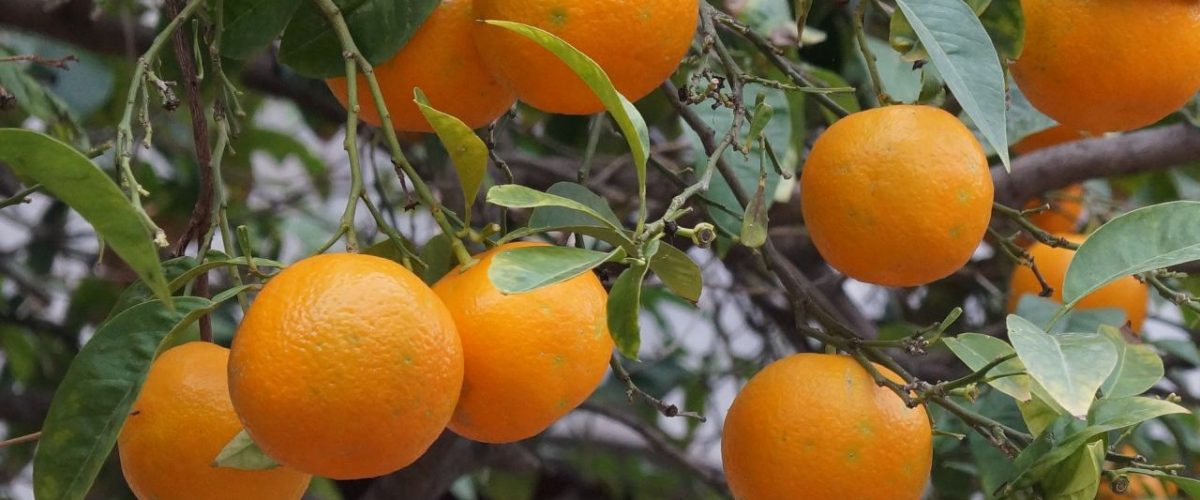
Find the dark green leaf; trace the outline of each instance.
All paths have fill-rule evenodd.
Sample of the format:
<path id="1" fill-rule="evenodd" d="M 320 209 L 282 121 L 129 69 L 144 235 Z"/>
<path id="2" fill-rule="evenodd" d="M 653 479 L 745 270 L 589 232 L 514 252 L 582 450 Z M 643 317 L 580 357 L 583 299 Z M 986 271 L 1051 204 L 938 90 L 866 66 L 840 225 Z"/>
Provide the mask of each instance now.
<path id="1" fill-rule="evenodd" d="M 1116 327 L 1103 326 L 1099 331 L 1113 344 L 1118 354 L 1118 361 L 1112 372 L 1102 386 L 1101 391 L 1104 398 L 1119 398 L 1140 395 L 1154 385 L 1164 376 L 1164 367 L 1161 358 L 1146 344 L 1130 344 Z"/>
<path id="2" fill-rule="evenodd" d="M 223 15 L 224 21 L 221 42 L 221 54 L 232 59 L 246 59 L 267 46 L 279 36 L 303 0 L 239 0 L 223 2 Z"/>
<path id="3" fill-rule="evenodd" d="M 539 246 L 505 250 L 495 255 L 488 270 L 488 276 L 494 286 L 506 295 L 527 292 L 565 281 L 586 272 L 611 259 L 618 258 L 625 251 L 619 248 L 609 252 L 601 252 L 573 247 L 551 246 Z"/>
<path id="4" fill-rule="evenodd" d="M 195 297 L 175 298 L 175 310 L 168 310 L 161 301 L 146 302 L 134 306 L 101 325 L 71 364 L 62 382 L 56 391 L 43 428 L 34 463 L 34 490 L 37 498 L 58 499 L 83 499 L 112 448 L 129 410 L 136 398 L 154 357 L 164 339 L 174 330 L 180 329 L 189 313 L 209 307 L 213 302 Z"/>
<path id="5" fill-rule="evenodd" d="M 584 186 L 573 182 L 558 182 L 545 191 L 548 193 L 573 200 L 590 208 L 608 222 L 610 227 L 621 227 L 621 222 L 612 209 L 607 200 Z M 530 216 L 528 227 L 532 228 L 599 225 L 595 219 L 573 210 L 552 206 L 548 206 L 535 209 Z"/>
<path id="6" fill-rule="evenodd" d="M 278 462 L 265 454 L 253 440 L 246 431 L 242 430 L 224 446 L 213 462 L 213 467 L 224 467 L 242 470 L 269 470 L 279 466 Z"/>
<path id="7" fill-rule="evenodd" d="M 992 0 L 979 16 L 982 24 L 989 35 L 1002 60 L 1014 60 L 1018 59 L 1023 50 L 1025 26 L 1020 0 Z"/>
<path id="8" fill-rule="evenodd" d="M 464 219 L 466 225 L 470 225 L 473 205 L 485 177 L 489 153 L 486 145 L 464 122 L 453 116 L 433 108 L 419 88 L 414 88 L 414 101 L 446 149 L 458 174 L 465 202 Z"/>
<path id="9" fill-rule="evenodd" d="M 591 207 L 577 201 L 561 196 L 541 192 L 524 186 L 513 184 L 493 186 L 487 193 L 487 201 L 493 204 L 510 208 L 560 207 L 572 210 L 588 216 L 593 220 L 621 233 L 622 228 Z"/>
<path id="10" fill-rule="evenodd" d="M 44 189 L 70 206 L 94 227 L 97 234 L 141 277 L 160 300 L 169 301 L 170 295 L 152 236 L 129 201 L 113 181 L 86 157 L 68 145 L 38 132 L 21 129 L 0 129 L 0 160 L 16 172 L 42 185 Z"/>
<path id="11" fill-rule="evenodd" d="M 539 28 L 515 22 L 492 20 L 486 20 L 487 23 L 513 31 L 535 42 L 551 52 L 569 67 L 583 80 L 603 104 L 623 133 L 630 148 L 637 171 L 639 186 L 645 186 L 647 164 L 649 153 L 649 134 L 644 120 L 641 115 L 628 99 L 616 91 L 611 81 L 600 66 L 592 59 L 555 35 Z"/>
<path id="12" fill-rule="evenodd" d="M 422 274 L 422 279 L 428 284 L 436 283 L 455 265 L 454 256 L 451 244 L 451 237 L 443 233 L 439 233 L 426 242 L 420 252 L 420 257 L 427 267 Z"/>
<path id="13" fill-rule="evenodd" d="M 1042 386 L 1055 401 L 1072 414 L 1078 416 L 1086 414 L 1098 389 L 1112 371 L 1118 359 L 1115 349 L 1106 338 L 1096 333 L 1072 333 L 1052 335 L 1043 332 L 1036 326 L 1019 316 L 1009 315 L 1007 321 L 1009 337 L 1028 374 Z"/>
<path id="14" fill-rule="evenodd" d="M 1200 202 L 1188 201 L 1176 201 L 1136 209 L 1113 219 L 1092 233 L 1076 252 L 1067 270 L 1063 286 L 1063 299 L 1072 307 L 1077 301 L 1107 284 L 1127 276 L 1200 259 L 1200 225 L 1196 224 L 1200 217 Z"/>
<path id="15" fill-rule="evenodd" d="M 670 290 L 680 297 L 694 304 L 699 301 L 703 288 L 701 269 L 685 252 L 669 244 L 661 244 L 650 263 L 650 268 Z"/>
<path id="16" fill-rule="evenodd" d="M 607 304 L 607 322 L 609 330 L 620 353 L 627 358 L 637 360 L 640 347 L 640 327 L 638 321 L 640 309 L 640 300 L 643 281 L 649 266 L 635 264 L 622 272 L 612 286 Z"/>
<path id="17" fill-rule="evenodd" d="M 439 0 L 335 0 L 349 27 L 351 35 L 360 51 L 373 66 L 377 66 L 390 58 L 408 42 L 425 20 L 439 4 Z M 279 52 L 279 60 L 304 76 L 312 78 L 345 77 L 345 61 L 343 50 L 334 30 L 315 2 L 303 1 L 285 30 Z"/>
<path id="18" fill-rule="evenodd" d="M 3 358 L 5 362 L 5 367 L 12 375 L 15 380 L 27 386 L 34 376 L 38 361 L 36 348 L 28 332 L 24 329 L 15 325 L 7 324 L 0 324 L 0 349 L 3 353 Z"/>
<path id="19" fill-rule="evenodd" d="M 898 0 L 897 5 L 907 18 L 940 74 L 965 111 L 997 153 L 1005 167 L 1010 169 L 1006 135 L 1006 112 L 1005 77 L 992 42 L 980 21 L 968 5 L 961 0 Z"/>

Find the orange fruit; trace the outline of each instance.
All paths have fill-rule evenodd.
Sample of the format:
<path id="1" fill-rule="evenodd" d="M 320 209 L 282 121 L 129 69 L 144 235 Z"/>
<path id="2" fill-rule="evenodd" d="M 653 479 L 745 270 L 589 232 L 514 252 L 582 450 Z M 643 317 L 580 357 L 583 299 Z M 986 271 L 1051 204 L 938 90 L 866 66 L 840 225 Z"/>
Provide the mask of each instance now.
<path id="1" fill-rule="evenodd" d="M 722 440 L 722 459 L 728 484 L 735 498 L 750 500 L 812 498 L 817 499 L 884 499 L 889 500 L 920 499 L 929 477 L 932 459 L 932 429 L 924 406 L 909 408 L 892 390 L 877 386 L 871 375 L 849 356 L 801 353 L 774 362 L 753 377 L 737 395 L 725 419 Z M 894 373 L 876 364 L 876 369 L 893 381 L 902 382 Z"/>
<path id="2" fill-rule="evenodd" d="M 938 108 L 926 106 L 895 105 L 854 113 L 836 122 L 817 138 L 802 171 L 800 201 L 805 222 L 815 247 L 830 265 L 856 280 L 890 286 L 917 286 L 945 277 L 965 265 L 980 242 L 990 220 L 993 198 L 993 185 L 985 153 L 970 131 L 954 116 Z"/>
<path id="3" fill-rule="evenodd" d="M 502 294 L 489 280 L 488 271 L 495 255 L 508 250 L 543 245 L 529 242 L 506 244 L 477 255 L 478 262 L 469 268 L 453 270 L 432 287 L 453 315 L 463 342 L 465 375 L 460 398 L 449 426 L 452 431 L 469 439 L 491 443 L 513 442 L 536 435 L 583 402 L 603 380 L 614 345 L 607 327 L 606 309 L 607 293 L 594 273 L 589 271 L 562 282 L 528 292 L 509 295 Z"/>
<path id="4" fill-rule="evenodd" d="M 1076 130 L 1099 132 L 1129 130 L 1152 124 L 1184 105 L 1200 88 L 1200 32 L 1200 2 L 1191 0 L 1021 0 L 1025 23 L 1025 42 L 1023 52 L 1012 68 L 1013 75 L 1024 94 L 1035 107 L 1060 123 Z"/>
<path id="5" fill-rule="evenodd" d="M 227 368 L 229 350 L 211 343 L 189 342 L 168 350 L 155 360 L 118 438 L 118 449 L 122 470 L 130 488 L 139 499 L 283 500 L 300 498 L 307 488 L 311 476 L 286 467 L 253 471 L 212 466 L 215 459 L 224 446 L 242 429 L 229 398 Z"/>
<path id="6" fill-rule="evenodd" d="M 1030 221 L 1043 230 L 1052 233 L 1074 232 L 1084 211 L 1083 197 L 1085 193 L 1081 184 L 1075 184 L 1066 187 L 1048 196 L 1050 209 L 1029 217 Z M 1019 154 L 1026 154 L 1041 149 L 1082 139 L 1083 135 L 1075 130 L 1059 125 L 1035 133 L 1024 138 L 1012 146 L 1013 151 Z M 1029 209 L 1048 203 L 1044 198 L 1034 198 L 1026 203 L 1024 208 Z M 1020 242 L 1024 245 L 1032 243 L 1031 239 L 1022 237 Z"/>
<path id="7" fill-rule="evenodd" d="M 1147 286 L 1131 276 L 1107 285 L 1085 297 L 1077 304 L 1076 309 L 1114 308 L 1123 310 L 1134 331 L 1139 331 L 1146 316 L 1149 293 Z M 1027 251 L 1033 259 L 1046 282 L 1055 289 L 1050 299 L 1062 303 L 1062 287 L 1067 269 L 1075 252 L 1069 249 L 1052 247 L 1039 242 L 1033 244 Z M 1008 303 L 1009 312 L 1015 311 L 1021 297 L 1026 294 L 1038 295 L 1042 289 L 1031 269 L 1025 266 L 1017 266 L 1011 278 Z M 1057 234 L 1078 245 L 1086 240 L 1086 236 L 1075 234 Z"/>
<path id="8" fill-rule="evenodd" d="M 432 132 L 431 128 L 413 101 L 413 87 L 420 87 L 434 108 L 458 118 L 472 128 L 479 128 L 498 118 L 514 104 L 514 93 L 489 73 L 473 43 L 472 32 L 475 22 L 471 0 L 442 0 L 409 41 L 390 59 L 374 68 L 394 128 L 401 131 Z M 365 78 L 360 75 L 358 79 L 357 98 L 362 119 L 378 126 L 381 120 Z M 326 80 L 330 88 L 344 107 L 348 102 L 348 86 L 345 76 Z"/>
<path id="9" fill-rule="evenodd" d="M 1012 150 L 1019 155 L 1027 154 L 1037 150 L 1083 139 L 1085 136 L 1079 132 L 1070 128 L 1061 125 L 1057 125 L 1029 135 L 1012 145 Z"/>
<path id="10" fill-rule="evenodd" d="M 229 366 L 230 390 L 233 404 L 248 433 L 268 455 L 296 469 L 331 478 L 348 479 L 382 475 L 407 466 L 423 454 L 443 430 L 453 411 L 462 382 L 462 347 L 449 313 L 434 293 L 409 270 L 384 258 L 357 254 L 327 254 L 303 259 L 275 275 L 253 301 L 234 338 Z"/>
<path id="11" fill-rule="evenodd" d="M 609 77 L 618 91 L 632 102 L 644 97 L 672 74 L 690 46 L 698 19 L 699 0 L 645 0 L 634 2 L 623 0 L 475 0 L 475 12 L 478 19 L 515 21 L 543 29 L 563 39 L 598 63 Z M 480 23 L 476 28 L 476 44 L 486 63 L 493 72 L 511 85 L 521 100 L 542 111 L 567 114 L 588 114 L 603 111 L 603 106 L 584 82 L 553 54 L 536 43 L 504 28 Z"/>

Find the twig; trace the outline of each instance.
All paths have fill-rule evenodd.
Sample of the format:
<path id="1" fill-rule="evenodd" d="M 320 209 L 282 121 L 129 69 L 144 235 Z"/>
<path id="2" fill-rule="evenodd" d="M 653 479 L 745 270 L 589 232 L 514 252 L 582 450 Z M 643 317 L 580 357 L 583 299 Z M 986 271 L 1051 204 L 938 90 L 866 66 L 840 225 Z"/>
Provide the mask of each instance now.
<path id="1" fill-rule="evenodd" d="M 0 57 L 0 63 L 22 61 L 26 61 L 63 70 L 69 70 L 68 62 L 78 62 L 78 58 L 74 55 L 67 55 L 63 57 L 55 59 L 42 57 L 37 55 L 16 55 L 14 56 Z"/>
<path id="2" fill-rule="evenodd" d="M 852 0 L 853 10 L 851 15 L 857 44 L 865 63 L 880 106 L 890 104 L 891 100 L 884 89 L 877 66 L 876 58 L 869 46 L 867 36 L 863 25 L 868 4 L 865 0 Z"/>
<path id="3" fill-rule="evenodd" d="M 181 29 L 173 32 L 174 52 L 185 82 L 185 94 L 191 118 L 192 137 L 200 180 L 197 202 L 192 211 L 186 228 L 177 241 L 173 250 L 174 256 L 180 256 L 184 254 L 189 243 L 194 239 L 199 239 L 202 228 L 210 220 L 213 201 L 213 182 L 208 124 L 201 101 L 200 90 L 200 80 L 197 74 L 194 53 L 188 49 L 185 32 Z M 179 14 L 181 0 L 167 0 L 166 5 L 169 13 L 175 17 Z M 202 318 L 200 323 L 202 332 L 207 325 L 207 318 Z M 200 258 L 205 258 L 201 253 Z"/>
<path id="4" fill-rule="evenodd" d="M 680 417 L 693 418 L 703 422 L 707 421 L 705 417 L 697 412 L 687 411 L 681 411 L 676 405 L 667 403 L 647 393 L 638 387 L 633 381 L 631 376 L 622 364 L 617 355 L 614 355 L 610 362 L 614 374 L 622 383 L 626 388 L 626 394 L 631 403 L 636 395 L 651 405 L 661 414 L 667 417 Z"/>
<path id="5" fill-rule="evenodd" d="M 0 209 L 19 204 L 27 203 L 30 201 L 27 197 L 41 190 L 41 184 L 35 184 L 7 198 L 0 201 Z"/>
<path id="6" fill-rule="evenodd" d="M 37 441 L 41 436 L 42 432 L 38 431 L 33 433 L 18 437 L 0 441 L 0 449 L 15 445 L 17 445 Z"/>

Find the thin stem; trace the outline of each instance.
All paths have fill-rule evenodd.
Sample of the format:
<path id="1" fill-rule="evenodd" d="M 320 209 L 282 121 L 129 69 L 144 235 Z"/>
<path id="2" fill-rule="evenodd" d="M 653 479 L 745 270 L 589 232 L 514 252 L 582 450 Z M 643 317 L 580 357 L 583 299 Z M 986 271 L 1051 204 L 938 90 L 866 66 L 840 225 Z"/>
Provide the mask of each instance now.
<path id="1" fill-rule="evenodd" d="M 611 358 L 610 364 L 616 377 L 625 385 L 627 398 L 632 402 L 636 395 L 651 405 L 662 415 L 668 417 L 684 417 L 697 419 L 702 422 L 706 421 L 705 417 L 699 413 L 688 411 L 681 411 L 676 405 L 667 403 L 647 393 L 641 389 L 634 383 L 630 374 L 625 368 L 618 357 L 615 355 Z"/>
<path id="2" fill-rule="evenodd" d="M 866 64 L 870 78 L 875 90 L 880 105 L 886 105 L 891 103 L 891 99 L 886 93 L 884 88 L 877 68 L 876 59 L 869 46 L 863 23 L 866 15 L 867 2 L 862 0 L 854 0 L 854 7 L 852 17 L 857 44 Z"/>
<path id="3" fill-rule="evenodd" d="M 22 190 L 8 198 L 0 200 L 0 209 L 5 208 L 9 206 L 26 203 L 30 201 L 27 197 L 41 190 L 42 186 L 39 184 L 35 184 L 23 190 Z"/>
<path id="4" fill-rule="evenodd" d="M 1077 249 L 1078 245 L 1062 237 L 1051 234 L 1037 226 L 1025 216 L 1025 211 L 1017 210 L 996 202 L 993 205 L 993 210 L 998 213 L 1014 222 L 1038 241 L 1044 244 L 1055 247 L 1071 249 Z"/>
<path id="5" fill-rule="evenodd" d="M 589 123 L 589 134 L 582 162 L 577 177 L 577 183 L 586 185 L 589 176 L 595 153 L 603 127 L 605 114 L 598 113 L 591 116 Z"/>
<path id="6" fill-rule="evenodd" d="M 39 431 L 33 433 L 9 439 L 0 441 L 0 449 L 2 449 L 11 446 L 37 441 L 41 436 L 43 432 Z"/>

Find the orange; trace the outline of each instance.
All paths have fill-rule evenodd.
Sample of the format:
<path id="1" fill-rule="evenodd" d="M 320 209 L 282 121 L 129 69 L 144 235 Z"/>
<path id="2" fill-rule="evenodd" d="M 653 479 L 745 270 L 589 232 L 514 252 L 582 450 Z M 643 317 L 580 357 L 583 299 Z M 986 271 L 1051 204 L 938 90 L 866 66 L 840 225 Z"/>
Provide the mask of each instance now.
<path id="1" fill-rule="evenodd" d="M 478 255 L 478 263 L 466 269 L 453 270 L 432 287 L 453 315 L 462 339 L 465 362 L 465 377 L 459 402 L 449 426 L 452 431 L 469 439 L 491 443 L 513 442 L 536 435 L 584 401 L 597 387 L 605 374 L 614 344 L 607 328 L 606 309 L 607 293 L 594 273 L 589 271 L 562 282 L 525 293 L 504 295 L 489 281 L 488 272 L 494 256 L 507 250 L 545 245 L 523 242 L 506 244 Z"/>
<path id="2" fill-rule="evenodd" d="M 1200 52 L 1200 2 L 1190 0 L 1021 0 L 1025 21 L 1025 41 L 1023 53 L 1012 67 L 1013 74 L 1022 91 L 1036 108 L 1062 124 L 1074 129 L 1093 133 L 1134 129 L 1154 123 L 1182 106 L 1200 90 Z"/>
<path id="3" fill-rule="evenodd" d="M 229 350 L 211 343 L 190 342 L 165 351 L 153 364 L 118 438 L 118 451 L 123 472 L 130 488 L 139 499 L 284 500 L 301 498 L 308 485 L 311 476 L 285 467 L 254 471 L 212 466 L 213 462 L 224 446 L 242 429 L 229 398 L 227 368 Z"/>
<path id="4" fill-rule="evenodd" d="M 1028 217 L 1030 221 L 1043 230 L 1052 233 L 1074 232 L 1084 211 L 1083 197 L 1085 193 L 1082 185 L 1074 184 L 1048 196 L 1050 209 Z M 1075 130 L 1059 125 L 1035 133 L 1024 138 L 1012 146 L 1013 151 L 1022 155 L 1041 149 L 1083 139 L 1085 137 Z M 1028 201 L 1024 208 L 1029 209 L 1048 203 L 1045 199 L 1035 198 Z M 1033 240 L 1023 237 L 1020 242 L 1027 246 Z"/>
<path id="5" fill-rule="evenodd" d="M 1085 136 L 1079 132 L 1067 127 L 1061 125 L 1057 125 L 1029 135 L 1012 145 L 1011 149 L 1019 155 L 1027 154 L 1037 150 L 1084 139 Z"/>
<path id="6" fill-rule="evenodd" d="M 479 128 L 495 120 L 511 107 L 515 100 L 514 94 L 487 71 L 472 39 L 472 30 L 475 23 L 471 0 L 442 0 L 405 46 L 390 59 L 374 69 L 394 128 L 401 131 L 432 132 L 431 128 L 413 101 L 413 87 L 420 87 L 434 108 L 459 118 L 471 128 Z M 365 79 L 359 75 L 357 96 L 362 120 L 379 126 L 381 119 Z M 327 83 L 342 104 L 347 106 L 348 94 L 346 77 L 328 79 Z"/>
<path id="7" fill-rule="evenodd" d="M 737 395 L 725 419 L 722 440 L 722 459 L 728 484 L 735 498 L 752 500 L 813 498 L 817 499 L 896 500 L 919 499 L 929 478 L 932 459 L 932 429 L 924 406 L 909 408 L 892 390 L 877 386 L 871 375 L 850 356 L 801 353 L 774 362 L 753 377 Z M 901 378 L 878 364 L 875 368 L 891 380 L 901 382 Z"/>
<path id="8" fill-rule="evenodd" d="M 391 261 L 373 256 L 353 254 L 329 254 L 306 258 L 286 268 L 268 282 L 248 310 L 234 338 L 229 368 L 231 398 L 248 433 L 268 455 L 299 470 L 336 479 L 362 478 L 382 475 L 409 465 L 419 457 L 442 432 L 452 414 L 462 382 L 462 348 L 451 317 L 437 296 L 409 270 Z"/>
<path id="9" fill-rule="evenodd" d="M 672 74 L 690 46 L 697 23 L 699 8 L 698 0 L 644 0 L 633 2 L 626 0 L 475 0 L 475 12 L 478 19 L 515 21 L 543 29 L 563 39 L 598 63 L 610 78 L 618 91 L 632 102 L 644 97 Z M 603 106 L 584 82 L 553 54 L 534 42 L 504 28 L 480 23 L 476 28 L 476 44 L 490 69 L 513 87 L 521 100 L 542 111 L 569 114 L 588 114 L 603 111 Z"/>
<path id="10" fill-rule="evenodd" d="M 943 278 L 964 266 L 982 239 L 990 220 L 993 198 L 993 185 L 984 150 L 968 129 L 950 113 L 930 106 L 895 105 L 854 113 L 834 123 L 816 141 L 805 164 L 801 179 L 801 204 L 806 226 L 818 251 L 830 265 L 854 279 L 887 286 L 917 286 Z"/>
<path id="11" fill-rule="evenodd" d="M 1123 278 L 1104 287 L 1083 298 L 1077 305 L 1076 309 L 1115 308 L 1123 310 L 1134 331 L 1140 331 L 1141 327 L 1146 315 L 1149 292 L 1147 286 L 1131 276 Z M 1062 287 L 1068 266 L 1075 253 L 1069 249 L 1052 247 L 1039 242 L 1032 245 L 1027 251 L 1034 260 L 1040 272 L 1048 284 L 1054 288 L 1054 293 L 1049 299 L 1062 303 Z M 1008 303 L 1009 312 L 1015 311 L 1021 297 L 1026 294 L 1038 295 L 1042 289 L 1031 269 L 1025 266 L 1016 266 L 1011 279 Z M 1081 244 L 1087 236 L 1075 234 L 1057 234 L 1074 243 Z"/>

